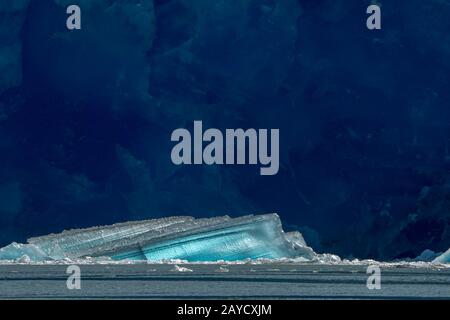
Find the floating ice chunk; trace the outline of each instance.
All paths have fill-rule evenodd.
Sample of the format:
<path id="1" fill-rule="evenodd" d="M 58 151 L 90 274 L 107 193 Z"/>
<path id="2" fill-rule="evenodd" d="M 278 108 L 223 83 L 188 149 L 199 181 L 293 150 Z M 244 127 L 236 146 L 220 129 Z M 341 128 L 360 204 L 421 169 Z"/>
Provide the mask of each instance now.
<path id="1" fill-rule="evenodd" d="M 338 264 L 342 263 L 342 261 L 340 257 L 336 255 L 332 254 L 316 254 L 316 256 L 311 260 L 316 263 L 327 264 Z M 300 257 L 296 259 L 300 259 L 303 257 Z"/>
<path id="2" fill-rule="evenodd" d="M 433 262 L 438 263 L 450 263 L 450 249 L 444 253 L 439 256 L 433 260 Z"/>
<path id="3" fill-rule="evenodd" d="M 224 273 L 229 272 L 229 269 L 225 268 L 227 267 L 220 266 L 219 268 L 215 270 L 215 272 Z"/>
<path id="4" fill-rule="evenodd" d="M 5 247 L 0 249 L 0 260 L 9 260 L 19 262 L 28 262 L 24 260 L 35 261 L 37 262 L 42 261 L 51 260 L 51 258 L 38 247 L 32 244 L 20 244 L 15 242 Z"/>
<path id="5" fill-rule="evenodd" d="M 193 270 L 185 267 L 181 267 L 177 265 L 173 265 L 175 266 L 170 270 L 173 272 L 193 272 Z"/>

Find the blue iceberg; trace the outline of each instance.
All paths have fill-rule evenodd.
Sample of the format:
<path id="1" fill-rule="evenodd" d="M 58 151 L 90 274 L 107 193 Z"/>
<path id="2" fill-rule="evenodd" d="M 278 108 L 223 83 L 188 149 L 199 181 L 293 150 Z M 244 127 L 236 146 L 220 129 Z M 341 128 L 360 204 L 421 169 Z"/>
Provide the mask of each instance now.
<path id="1" fill-rule="evenodd" d="M 438 263 L 450 263 L 450 249 L 444 253 L 439 256 L 433 260 L 433 262 Z"/>
<path id="2" fill-rule="evenodd" d="M 267 214 L 265 215 L 252 215 L 235 218 L 227 216 L 197 219 L 190 217 L 173 217 L 133 222 L 122 223 L 113 225 L 65 231 L 59 234 L 52 234 L 40 237 L 30 238 L 27 244 L 18 244 L 14 243 L 0 250 L 0 260 L 42 261 L 49 260 L 79 259 L 89 257 L 107 257 L 114 260 L 136 260 L 159 261 L 167 259 L 180 259 L 193 262 L 210 261 L 234 261 L 248 259 L 261 259 L 295 258 L 300 257 L 306 260 L 312 260 L 316 255 L 312 249 L 307 246 L 301 234 L 297 232 L 285 233 L 282 228 L 278 214 Z"/>

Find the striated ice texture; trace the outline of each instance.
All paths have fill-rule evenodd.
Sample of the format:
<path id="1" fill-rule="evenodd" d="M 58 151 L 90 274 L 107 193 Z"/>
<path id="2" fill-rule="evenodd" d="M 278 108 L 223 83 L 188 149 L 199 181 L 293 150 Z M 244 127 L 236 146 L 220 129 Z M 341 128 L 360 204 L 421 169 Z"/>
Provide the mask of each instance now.
<path id="1" fill-rule="evenodd" d="M 450 249 L 444 253 L 439 256 L 435 259 L 434 258 L 433 262 L 440 263 L 450 263 Z"/>
<path id="2" fill-rule="evenodd" d="M 49 256 L 39 248 L 31 244 L 25 244 L 13 243 L 0 249 L 0 260 L 4 260 L 20 262 L 26 262 L 33 261 L 38 262 L 47 260 L 51 260 Z"/>
<path id="3" fill-rule="evenodd" d="M 107 226 L 84 229 L 65 231 L 59 234 L 54 234 L 29 239 L 27 245 L 14 243 L 0 250 L 0 260 L 29 260 L 33 261 L 75 259 L 87 257 L 108 257 L 114 260 L 141 260 L 158 261 L 166 259 L 180 259 L 190 261 L 234 261 L 246 259 L 271 259 L 300 257 L 308 261 L 315 257 L 313 250 L 307 246 L 301 234 L 297 232 L 285 233 L 282 229 L 281 222 L 277 214 L 266 214 L 268 215 L 246 216 L 233 219 L 227 216 L 211 218 L 196 219 L 192 217 L 173 217 L 134 222 L 128 222 Z"/>

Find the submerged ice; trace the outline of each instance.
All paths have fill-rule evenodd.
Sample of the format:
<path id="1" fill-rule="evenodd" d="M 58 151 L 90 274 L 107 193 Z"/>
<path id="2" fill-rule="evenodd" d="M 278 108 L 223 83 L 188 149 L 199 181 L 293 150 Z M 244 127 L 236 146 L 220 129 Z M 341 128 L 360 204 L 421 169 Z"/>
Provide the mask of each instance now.
<path id="1" fill-rule="evenodd" d="M 301 234 L 297 232 L 285 233 L 282 228 L 280 219 L 277 214 L 268 214 L 235 218 L 226 216 L 220 217 L 196 219 L 192 217 L 173 217 L 133 222 L 120 223 L 115 225 L 65 231 L 59 234 L 54 234 L 28 239 L 28 244 L 20 244 L 14 243 L 0 250 L 0 260 L 29 261 L 61 260 L 66 259 L 80 259 L 90 257 L 105 257 L 115 260 L 138 260 L 159 261 L 167 259 L 180 259 L 190 261 L 234 261 L 248 259 L 265 259 L 298 258 L 306 260 L 312 260 L 317 256 L 312 249 L 307 246 Z"/>

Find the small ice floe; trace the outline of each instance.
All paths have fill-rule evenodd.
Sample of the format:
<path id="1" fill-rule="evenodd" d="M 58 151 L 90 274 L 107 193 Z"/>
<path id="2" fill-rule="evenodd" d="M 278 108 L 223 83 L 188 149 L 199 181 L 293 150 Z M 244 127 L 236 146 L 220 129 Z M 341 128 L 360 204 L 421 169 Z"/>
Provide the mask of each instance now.
<path id="1" fill-rule="evenodd" d="M 193 270 L 185 267 L 181 267 L 177 265 L 173 265 L 175 266 L 170 270 L 173 272 L 193 272 Z"/>
<path id="2" fill-rule="evenodd" d="M 277 268 L 270 268 L 272 269 L 267 269 L 267 271 L 273 272 L 277 272 L 281 270 Z"/>
<path id="3" fill-rule="evenodd" d="M 226 268 L 222 266 L 219 267 L 219 268 L 214 271 L 217 272 L 224 273 L 229 272 L 229 269 Z"/>

